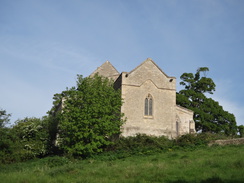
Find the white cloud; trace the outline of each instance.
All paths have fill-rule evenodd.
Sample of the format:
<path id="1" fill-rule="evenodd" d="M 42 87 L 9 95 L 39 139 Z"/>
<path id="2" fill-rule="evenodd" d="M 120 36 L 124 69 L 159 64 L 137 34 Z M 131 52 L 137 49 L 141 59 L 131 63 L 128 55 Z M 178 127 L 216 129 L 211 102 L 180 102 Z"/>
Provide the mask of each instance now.
<path id="1" fill-rule="evenodd" d="M 21 115 L 35 115 L 42 111 L 46 111 L 45 105 L 50 103 L 53 94 L 68 86 L 73 86 L 77 74 L 88 75 L 106 60 L 110 60 L 119 71 L 129 71 L 150 56 L 167 74 L 179 77 L 184 72 L 195 72 L 197 67 L 204 66 L 210 67 L 215 76 L 230 80 L 217 83 L 217 90 L 214 96 L 224 108 L 235 115 L 239 124 L 243 118 L 242 112 L 244 107 L 241 101 L 243 88 L 240 78 L 243 78 L 243 53 L 243 26 L 241 18 L 243 14 L 241 1 L 230 1 L 226 2 L 209 0 L 200 2 L 190 1 L 188 3 L 175 1 L 144 1 L 112 2 L 78 2 L 68 3 L 64 1 L 57 3 L 39 1 L 32 3 L 28 2 L 14 3 L 8 1 L 2 14 L 5 21 L 1 22 L 0 39 L 0 77 L 8 81 L 2 86 L 0 102 L 1 107 L 11 106 L 8 111 L 14 115 L 22 110 Z"/>

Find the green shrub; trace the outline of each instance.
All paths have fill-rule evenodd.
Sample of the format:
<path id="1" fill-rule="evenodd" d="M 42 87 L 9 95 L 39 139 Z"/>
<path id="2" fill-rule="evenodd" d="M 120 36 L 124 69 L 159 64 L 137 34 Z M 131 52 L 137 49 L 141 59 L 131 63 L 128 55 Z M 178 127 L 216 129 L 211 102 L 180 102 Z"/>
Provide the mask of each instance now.
<path id="1" fill-rule="evenodd" d="M 107 148 L 105 153 L 103 153 L 103 157 L 106 153 L 106 155 L 113 159 L 114 157 L 120 158 L 127 157 L 134 154 L 139 155 L 143 155 L 154 154 L 154 153 L 163 151 L 167 150 L 173 146 L 173 141 L 168 139 L 168 138 L 163 136 L 159 137 L 152 136 L 148 136 L 144 134 L 137 134 L 136 136 L 128 137 L 122 137 L 112 145 Z"/>
<path id="2" fill-rule="evenodd" d="M 211 141 L 219 139 L 224 139 L 228 138 L 223 134 L 207 133 L 200 133 L 198 134 L 189 134 L 183 135 L 175 139 L 175 146 L 191 148 L 195 147 L 204 146 L 208 145 Z"/>
<path id="3" fill-rule="evenodd" d="M 205 144 L 205 140 L 197 137 L 197 135 L 193 134 L 185 134 L 187 135 L 183 135 L 179 137 L 175 140 L 176 144 L 177 145 L 183 147 L 192 147 L 197 145 L 201 145 Z"/>
<path id="4" fill-rule="evenodd" d="M 218 139 L 223 139 L 227 138 L 224 134 L 203 133 L 198 134 L 188 134 L 181 136 L 176 139 L 171 140 L 164 136 L 159 137 L 144 135 L 146 134 L 137 134 L 136 136 L 128 137 L 122 137 L 115 141 L 113 145 L 108 146 L 105 151 L 101 154 L 91 158 L 97 158 L 101 160 L 112 160 L 124 158 L 134 155 L 147 155 L 154 154 L 158 152 L 165 152 L 183 148 L 186 149 L 191 149 L 193 150 L 200 147 L 207 146 L 210 141 Z"/>

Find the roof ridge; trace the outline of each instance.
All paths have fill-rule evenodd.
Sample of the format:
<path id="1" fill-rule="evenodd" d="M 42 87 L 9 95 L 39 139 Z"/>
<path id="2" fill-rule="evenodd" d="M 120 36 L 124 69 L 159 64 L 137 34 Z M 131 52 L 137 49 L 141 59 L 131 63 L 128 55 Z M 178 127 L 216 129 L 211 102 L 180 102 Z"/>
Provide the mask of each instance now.
<path id="1" fill-rule="evenodd" d="M 163 73 L 166 77 L 170 78 L 174 78 L 176 77 L 169 76 L 163 71 L 162 70 L 151 58 L 148 58 L 139 65 L 128 73 L 128 76 L 130 74 L 136 70 L 140 67 L 145 63 L 150 61 L 151 62 Z"/>
<path id="2" fill-rule="evenodd" d="M 101 66 L 97 67 L 98 68 L 89 75 L 92 76 L 96 73 L 100 73 L 102 75 L 106 77 L 118 75 L 120 74 L 114 66 L 108 61 L 108 60 L 104 62 Z M 106 69 L 106 68 L 110 70 L 105 71 L 104 69 Z"/>
<path id="3" fill-rule="evenodd" d="M 120 74 L 117 69 L 112 65 L 114 64 L 111 64 L 111 62 L 107 60 L 100 66 L 100 67 L 105 64 L 107 63 L 108 64 L 111 66 L 112 66 L 113 69 L 119 74 Z"/>

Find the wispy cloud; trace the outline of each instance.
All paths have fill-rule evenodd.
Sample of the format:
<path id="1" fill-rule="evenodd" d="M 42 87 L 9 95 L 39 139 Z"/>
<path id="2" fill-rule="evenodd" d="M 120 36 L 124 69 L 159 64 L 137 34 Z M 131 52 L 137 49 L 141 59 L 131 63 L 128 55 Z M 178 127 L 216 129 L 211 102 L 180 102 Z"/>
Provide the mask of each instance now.
<path id="1" fill-rule="evenodd" d="M 148 57 L 152 58 L 167 74 L 178 77 L 184 72 L 194 72 L 200 66 L 210 67 L 211 75 L 214 80 L 223 80 L 223 85 L 217 84 L 216 98 L 220 100 L 220 104 L 230 106 L 234 109 L 233 113 L 238 117 L 243 105 L 243 96 L 244 88 L 241 84 L 241 80 L 244 76 L 242 71 L 243 65 L 243 54 L 244 28 L 242 18 L 244 14 L 242 1 L 209 0 L 201 1 L 190 0 L 186 1 L 162 1 L 158 0 L 150 1 L 145 0 L 131 1 L 77 1 L 73 0 L 67 1 L 61 0 L 57 2 L 36 0 L 37 1 L 6 1 L 0 8 L 0 77 L 8 81 L 1 85 L 4 89 L 0 91 L 0 101 L 3 108 L 12 105 L 8 112 L 17 113 L 18 109 L 27 99 L 29 104 L 22 108 L 22 114 L 28 114 L 31 110 L 35 116 L 39 112 L 35 110 L 46 111 L 46 106 L 42 109 L 36 108 L 45 105 L 49 105 L 53 94 L 62 90 L 67 86 L 75 85 L 76 74 L 88 75 L 105 61 L 109 59 L 119 71 L 130 71 Z M 224 83 L 230 78 L 230 83 Z"/>

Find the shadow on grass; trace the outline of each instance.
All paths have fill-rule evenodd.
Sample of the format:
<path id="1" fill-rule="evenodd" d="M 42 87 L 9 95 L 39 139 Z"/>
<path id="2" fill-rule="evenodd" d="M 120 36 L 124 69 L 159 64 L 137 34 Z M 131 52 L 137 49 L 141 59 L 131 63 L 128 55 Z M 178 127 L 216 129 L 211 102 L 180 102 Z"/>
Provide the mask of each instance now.
<path id="1" fill-rule="evenodd" d="M 234 183 L 232 182 L 239 183 L 243 183 L 244 181 L 244 180 L 222 180 L 221 178 L 217 177 L 214 176 L 214 177 L 209 178 L 205 180 L 200 181 L 200 183 Z M 194 183 L 197 181 L 191 181 L 181 180 L 177 180 L 175 181 L 171 181 L 168 183 Z"/>

